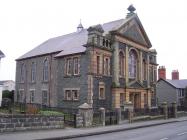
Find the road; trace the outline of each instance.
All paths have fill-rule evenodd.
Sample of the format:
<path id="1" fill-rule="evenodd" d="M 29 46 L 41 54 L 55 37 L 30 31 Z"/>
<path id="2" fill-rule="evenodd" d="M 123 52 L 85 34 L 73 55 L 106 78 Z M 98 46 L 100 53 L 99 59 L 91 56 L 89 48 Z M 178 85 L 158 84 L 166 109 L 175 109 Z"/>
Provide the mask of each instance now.
<path id="1" fill-rule="evenodd" d="M 105 134 L 97 135 L 86 137 L 75 138 L 72 140 L 187 140 L 187 121 L 183 121 L 185 122 L 180 122 L 167 124 L 156 126 L 143 128 L 131 130 L 118 132 L 111 133 Z"/>

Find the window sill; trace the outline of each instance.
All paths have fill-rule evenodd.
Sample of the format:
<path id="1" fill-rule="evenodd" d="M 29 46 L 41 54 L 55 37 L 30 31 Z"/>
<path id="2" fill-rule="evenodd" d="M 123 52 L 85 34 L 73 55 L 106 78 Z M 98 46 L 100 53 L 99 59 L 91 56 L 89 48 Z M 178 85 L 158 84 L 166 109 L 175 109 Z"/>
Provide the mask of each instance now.
<path id="1" fill-rule="evenodd" d="M 99 100 L 107 100 L 104 98 L 99 98 Z"/>
<path id="2" fill-rule="evenodd" d="M 42 81 L 42 83 L 48 83 L 50 81 Z"/>
<path id="3" fill-rule="evenodd" d="M 78 74 L 80 75 L 65 75 L 64 78 L 71 78 L 76 77 L 80 77 L 82 75 Z"/>
<path id="4" fill-rule="evenodd" d="M 63 99 L 64 102 L 79 102 L 79 100 L 69 100 Z"/>

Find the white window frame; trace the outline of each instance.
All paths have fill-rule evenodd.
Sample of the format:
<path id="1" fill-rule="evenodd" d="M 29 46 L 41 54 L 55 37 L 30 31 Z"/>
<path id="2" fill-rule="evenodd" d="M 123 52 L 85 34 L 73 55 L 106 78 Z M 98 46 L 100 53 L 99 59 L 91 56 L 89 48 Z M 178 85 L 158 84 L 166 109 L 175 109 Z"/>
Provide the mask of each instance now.
<path id="1" fill-rule="evenodd" d="M 30 99 L 30 103 L 35 103 L 35 89 L 30 89 L 29 91 Z"/>
<path id="2" fill-rule="evenodd" d="M 42 105 L 47 105 L 48 101 L 48 90 L 46 89 L 42 89 Z M 46 94 L 46 96 L 44 96 L 44 91 Z"/>

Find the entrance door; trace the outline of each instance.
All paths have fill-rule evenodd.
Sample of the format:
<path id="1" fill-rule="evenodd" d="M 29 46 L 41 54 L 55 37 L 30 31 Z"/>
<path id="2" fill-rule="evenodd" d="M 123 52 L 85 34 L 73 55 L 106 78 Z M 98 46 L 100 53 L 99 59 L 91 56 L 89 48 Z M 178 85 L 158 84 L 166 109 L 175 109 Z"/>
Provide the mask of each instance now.
<path id="1" fill-rule="evenodd" d="M 134 109 L 136 109 L 140 108 L 140 93 L 130 93 L 130 99 L 128 99 L 132 102 Z"/>

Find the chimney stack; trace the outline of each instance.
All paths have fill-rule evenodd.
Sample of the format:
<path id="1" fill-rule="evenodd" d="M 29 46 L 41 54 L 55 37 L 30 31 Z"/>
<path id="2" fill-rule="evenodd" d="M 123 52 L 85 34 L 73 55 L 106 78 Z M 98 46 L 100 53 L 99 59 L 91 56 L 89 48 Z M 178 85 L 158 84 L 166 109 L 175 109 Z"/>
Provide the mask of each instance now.
<path id="1" fill-rule="evenodd" d="M 173 70 L 172 73 L 172 80 L 179 80 L 179 74 L 178 70 Z"/>
<path id="2" fill-rule="evenodd" d="M 159 66 L 158 71 L 158 79 L 162 78 L 163 79 L 165 80 L 166 78 L 166 71 L 165 66 Z"/>

